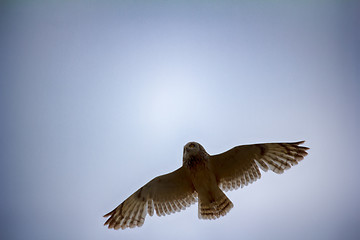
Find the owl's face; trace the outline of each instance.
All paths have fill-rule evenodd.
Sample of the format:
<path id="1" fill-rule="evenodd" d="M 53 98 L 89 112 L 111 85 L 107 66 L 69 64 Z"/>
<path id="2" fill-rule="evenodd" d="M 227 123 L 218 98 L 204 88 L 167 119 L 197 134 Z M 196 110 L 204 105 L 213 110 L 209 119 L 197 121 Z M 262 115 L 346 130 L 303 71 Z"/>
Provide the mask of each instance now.
<path id="1" fill-rule="evenodd" d="M 209 156 L 206 152 L 205 150 L 199 143 L 195 142 L 189 142 L 184 146 L 183 159 L 183 164 L 184 164 L 191 168 L 200 163 L 201 164 L 205 164 Z"/>
<path id="2" fill-rule="evenodd" d="M 199 156 L 203 158 L 204 157 L 207 155 L 208 155 L 203 147 L 203 146 L 196 142 L 189 142 L 184 146 L 183 157 L 184 158 L 186 159 L 190 157 L 196 156 L 200 157 Z"/>
<path id="3" fill-rule="evenodd" d="M 183 153 L 185 158 L 185 154 L 186 156 L 190 156 L 197 155 L 200 151 L 200 144 L 199 144 L 195 142 L 191 142 L 187 143 L 184 147 L 184 151 Z"/>

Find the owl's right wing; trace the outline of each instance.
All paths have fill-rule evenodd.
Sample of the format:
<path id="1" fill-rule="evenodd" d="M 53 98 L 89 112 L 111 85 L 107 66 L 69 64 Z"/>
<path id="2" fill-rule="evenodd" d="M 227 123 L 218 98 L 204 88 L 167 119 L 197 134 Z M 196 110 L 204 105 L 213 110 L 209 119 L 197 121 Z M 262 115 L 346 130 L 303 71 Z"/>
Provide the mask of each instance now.
<path id="1" fill-rule="evenodd" d="M 124 229 L 128 227 L 132 228 L 136 226 L 140 227 L 144 224 L 145 217 L 148 212 L 151 217 L 155 211 L 158 216 L 165 216 L 165 214 L 170 214 L 184 209 L 197 201 L 197 194 L 191 180 L 182 166 L 180 168 L 168 174 L 162 175 L 155 178 L 146 184 L 134 193 L 112 211 L 103 216 L 106 217 L 111 217 L 104 223 L 110 228 L 118 229 L 120 228 Z"/>
<path id="2" fill-rule="evenodd" d="M 286 170 L 295 165 L 307 155 L 308 148 L 300 145 L 304 143 L 304 141 L 299 142 L 285 143 L 269 143 L 246 145 L 238 146 L 231 149 L 226 152 L 219 154 L 210 156 L 209 164 L 212 171 L 215 174 L 219 187 L 226 191 L 236 189 L 247 185 L 255 181 L 261 177 L 259 167 L 265 172 L 269 169 L 278 174 L 282 173 Z"/>

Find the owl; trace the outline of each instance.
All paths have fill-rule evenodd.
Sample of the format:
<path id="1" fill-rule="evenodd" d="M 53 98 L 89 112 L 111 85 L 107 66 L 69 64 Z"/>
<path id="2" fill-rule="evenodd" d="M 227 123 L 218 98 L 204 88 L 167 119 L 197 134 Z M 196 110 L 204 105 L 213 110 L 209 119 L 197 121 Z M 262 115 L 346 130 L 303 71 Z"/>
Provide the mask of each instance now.
<path id="1" fill-rule="evenodd" d="M 232 209 L 233 204 L 223 191 L 234 190 L 252 183 L 261 177 L 260 169 L 265 172 L 269 169 L 278 174 L 280 174 L 295 165 L 306 156 L 308 148 L 300 145 L 304 143 L 305 141 L 286 143 L 268 143 L 237 146 L 223 153 L 215 155 L 209 155 L 205 150 L 203 146 L 196 142 L 190 142 L 185 145 L 183 151 L 183 163 L 181 167 L 170 173 L 156 177 L 135 192 L 113 210 L 103 216 L 108 218 L 104 225 L 108 225 L 108 228 L 121 229 L 139 227 L 143 225 L 146 215 L 153 216 L 154 212 L 159 216 L 163 216 L 183 210 L 198 201 L 198 217 L 201 219 L 216 219 L 227 214 Z"/>

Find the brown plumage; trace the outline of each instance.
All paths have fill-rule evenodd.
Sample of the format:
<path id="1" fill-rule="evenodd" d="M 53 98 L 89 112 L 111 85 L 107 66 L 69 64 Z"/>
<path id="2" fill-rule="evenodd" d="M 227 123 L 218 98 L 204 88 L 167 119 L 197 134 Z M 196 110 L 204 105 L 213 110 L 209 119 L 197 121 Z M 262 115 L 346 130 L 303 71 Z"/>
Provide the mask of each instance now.
<path id="1" fill-rule="evenodd" d="M 245 145 L 235 147 L 223 153 L 215 155 L 209 155 L 199 143 L 193 142 L 189 142 L 184 146 L 183 163 L 182 167 L 170 173 L 155 178 L 146 184 L 129 197 L 112 211 L 103 216 L 109 217 L 105 223 L 109 228 L 120 229 L 139 227 L 143 225 L 147 213 L 151 216 L 155 213 L 159 216 L 163 216 L 183 210 L 199 200 L 198 215 L 200 219 L 215 219 L 225 215 L 231 210 L 233 204 L 227 197 L 222 190 L 226 191 L 236 189 L 252 183 L 261 177 L 260 169 L 266 172 L 269 169 L 278 174 L 280 174 L 295 165 L 306 156 L 308 148 L 300 145 L 305 141 L 300 142 L 286 143 L 272 143 Z"/>

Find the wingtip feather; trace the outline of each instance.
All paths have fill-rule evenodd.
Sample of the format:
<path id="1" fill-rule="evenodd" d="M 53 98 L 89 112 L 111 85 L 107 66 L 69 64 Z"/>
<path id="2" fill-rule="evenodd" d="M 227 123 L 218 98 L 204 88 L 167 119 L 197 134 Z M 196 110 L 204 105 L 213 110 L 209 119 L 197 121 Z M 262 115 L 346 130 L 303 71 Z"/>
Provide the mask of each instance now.
<path id="1" fill-rule="evenodd" d="M 114 212 L 116 210 L 113 210 L 111 211 L 103 216 L 103 217 L 107 217 L 111 216 Z"/>

